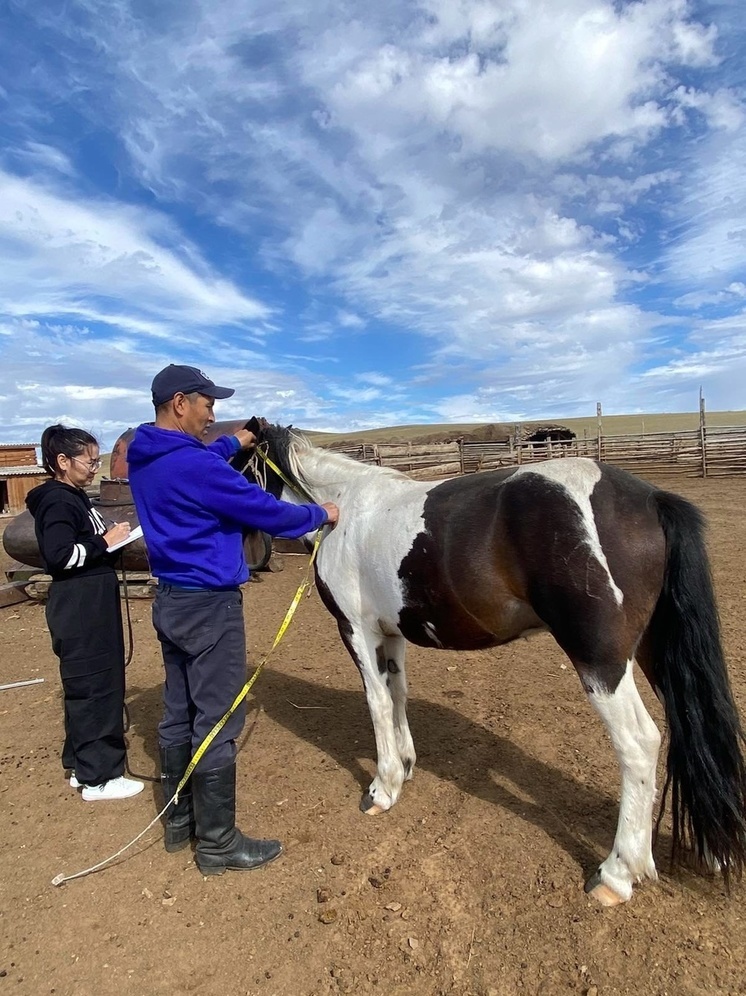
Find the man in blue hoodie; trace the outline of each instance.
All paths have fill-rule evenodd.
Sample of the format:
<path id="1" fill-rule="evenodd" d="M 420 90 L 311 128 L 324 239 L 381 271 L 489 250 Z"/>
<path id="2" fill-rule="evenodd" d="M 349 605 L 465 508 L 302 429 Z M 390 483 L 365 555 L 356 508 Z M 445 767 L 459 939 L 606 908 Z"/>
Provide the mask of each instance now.
<path id="1" fill-rule="evenodd" d="M 153 606 L 153 622 L 161 644 L 165 668 L 164 713 L 158 730 L 163 789 L 166 800 L 172 797 L 194 751 L 229 708 L 246 681 L 246 650 L 241 585 L 250 576 L 243 552 L 243 532 L 250 527 L 275 536 L 298 537 L 338 520 L 337 505 L 294 504 L 280 501 L 248 481 L 227 463 L 240 449 L 255 446 L 254 434 L 245 429 L 205 445 L 202 438 L 214 419 L 214 401 L 234 395 L 234 390 L 217 386 L 195 367 L 171 364 L 156 375 L 151 386 L 156 424 L 139 426 L 128 448 L 129 479 L 153 574 L 159 579 Z M 197 838 L 196 861 L 203 874 L 221 874 L 227 869 L 248 870 L 272 861 L 282 850 L 279 841 L 248 838 L 236 826 L 236 741 L 246 720 L 243 702 L 211 743 L 166 820 L 165 849 L 173 852 L 187 846 L 193 833 Z"/>

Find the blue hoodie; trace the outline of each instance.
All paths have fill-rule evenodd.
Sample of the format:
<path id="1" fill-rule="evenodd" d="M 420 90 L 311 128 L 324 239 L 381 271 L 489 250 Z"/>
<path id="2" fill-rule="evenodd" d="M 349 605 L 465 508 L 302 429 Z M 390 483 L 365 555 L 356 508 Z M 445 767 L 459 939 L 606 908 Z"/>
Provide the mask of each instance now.
<path id="1" fill-rule="evenodd" d="M 298 537 L 313 531 L 327 521 L 326 510 L 315 504 L 296 505 L 278 500 L 247 480 L 226 462 L 241 448 L 235 436 L 222 436 L 208 446 L 189 435 L 145 424 L 139 426 L 127 452 L 130 485 L 148 552 L 152 573 L 162 581 L 186 587 L 213 588 L 236 586 L 246 581 L 250 575 L 243 553 L 243 532 L 248 528 L 258 529 L 274 536 Z"/>

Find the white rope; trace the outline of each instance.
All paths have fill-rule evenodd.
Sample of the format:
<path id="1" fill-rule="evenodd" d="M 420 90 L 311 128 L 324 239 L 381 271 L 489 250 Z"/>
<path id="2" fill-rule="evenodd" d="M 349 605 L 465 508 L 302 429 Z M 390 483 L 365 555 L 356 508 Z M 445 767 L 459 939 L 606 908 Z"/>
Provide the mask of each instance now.
<path id="1" fill-rule="evenodd" d="M 251 470 L 258 485 L 265 491 L 267 490 L 266 484 L 267 482 L 267 465 L 264 460 L 260 460 L 255 449 L 247 465 Z M 268 444 L 264 443 L 258 445 L 266 451 Z"/>
<path id="2" fill-rule="evenodd" d="M 160 812 L 156 816 L 136 837 L 109 857 L 88 868 L 71 875 L 65 875 L 61 873 L 54 877 L 51 884 L 55 886 L 60 886 L 66 882 L 83 877 L 100 869 L 114 861 L 143 837 L 164 815 L 169 807 L 177 798 L 176 792 Z"/>

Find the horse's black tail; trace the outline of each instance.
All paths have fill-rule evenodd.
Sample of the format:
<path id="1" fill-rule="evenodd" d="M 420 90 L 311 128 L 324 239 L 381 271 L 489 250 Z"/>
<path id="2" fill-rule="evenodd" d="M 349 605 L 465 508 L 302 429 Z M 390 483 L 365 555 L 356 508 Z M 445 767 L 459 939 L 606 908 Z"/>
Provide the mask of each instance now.
<path id="1" fill-rule="evenodd" d="M 718 863 L 727 885 L 731 877 L 740 879 L 746 860 L 746 770 L 742 751 L 743 733 L 731 690 L 721 642 L 720 625 L 704 538 L 704 518 L 693 505 L 676 495 L 661 491 L 655 493 L 658 516 L 666 538 L 667 552 L 664 584 L 649 627 L 656 683 L 662 693 L 669 730 L 666 789 L 671 788 L 673 817 L 673 855 L 689 845 L 700 862 Z"/>

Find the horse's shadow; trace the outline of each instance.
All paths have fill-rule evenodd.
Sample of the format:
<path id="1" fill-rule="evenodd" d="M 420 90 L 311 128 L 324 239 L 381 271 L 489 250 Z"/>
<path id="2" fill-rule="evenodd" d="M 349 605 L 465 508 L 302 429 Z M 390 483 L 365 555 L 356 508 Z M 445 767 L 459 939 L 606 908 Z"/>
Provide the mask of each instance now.
<path id="1" fill-rule="evenodd" d="M 586 871 L 591 872 L 606 855 L 614 837 L 618 813 L 617 784 L 609 785 L 609 794 L 578 781 L 556 767 L 532 756 L 512 741 L 488 729 L 449 706 L 415 698 L 408 702 L 408 715 L 418 755 L 417 767 L 430 772 L 440 779 L 455 782 L 462 791 L 515 814 L 535 825 L 561 846 Z M 371 722 L 364 693 L 325 687 L 281 671 L 266 669 L 257 694 L 265 713 L 299 738 L 324 751 L 356 779 L 363 793 L 370 780 L 371 774 L 357 759 L 359 755 L 375 758 L 375 746 Z M 297 709 L 300 704 L 326 706 L 323 710 Z M 660 834 L 657 849 L 666 850 L 665 834 Z M 419 791 L 415 784 L 404 788 L 407 793 Z M 603 734 L 599 724 L 598 738 L 601 745 Z"/>
<path id="2" fill-rule="evenodd" d="M 417 767 L 430 772 L 438 778 L 456 783 L 460 790 L 510 812 L 533 824 L 564 849 L 589 874 L 608 852 L 614 836 L 618 811 L 615 783 L 608 794 L 579 781 L 551 764 L 533 757 L 509 739 L 490 730 L 448 706 L 414 698 L 408 702 L 408 714 L 418 754 Z M 364 792 L 372 775 L 358 760 L 359 755 L 375 758 L 375 745 L 364 693 L 327 687 L 267 667 L 255 687 L 257 704 L 272 719 L 299 738 L 320 749 L 351 774 Z M 144 751 L 158 768 L 157 722 L 160 716 L 161 686 L 150 688 L 130 688 L 127 695 Z M 671 841 L 661 832 L 655 849 L 664 860 Z M 406 793 L 419 792 L 416 783 L 403 789 Z M 312 704 L 319 709 L 298 708 Z"/>

